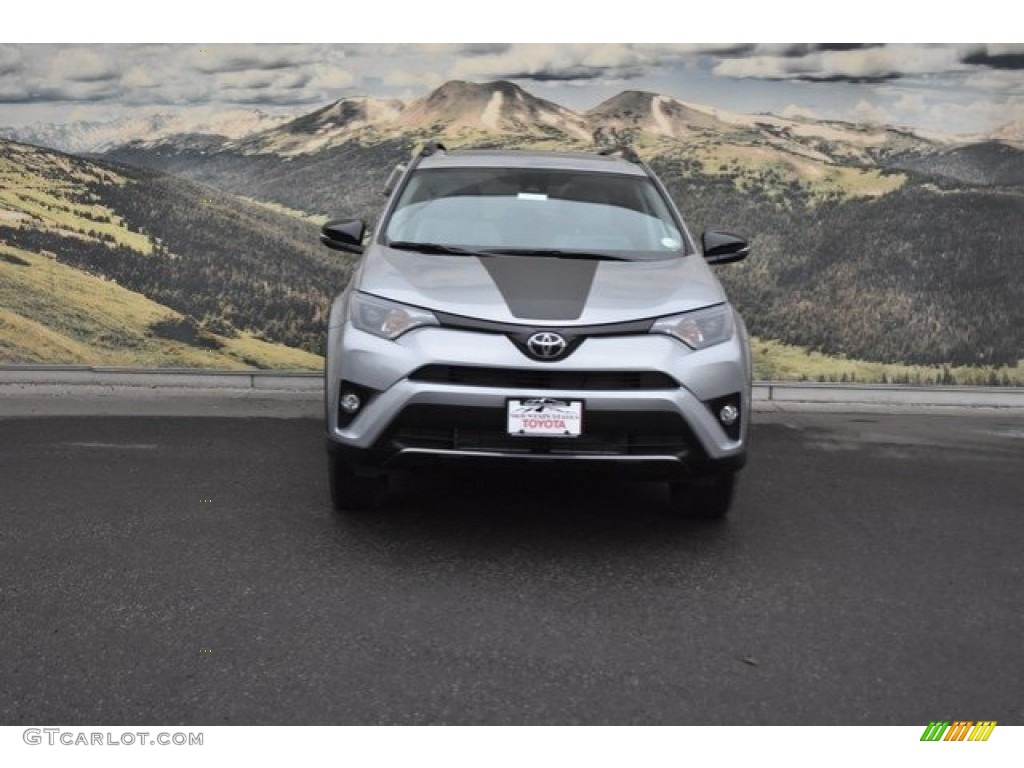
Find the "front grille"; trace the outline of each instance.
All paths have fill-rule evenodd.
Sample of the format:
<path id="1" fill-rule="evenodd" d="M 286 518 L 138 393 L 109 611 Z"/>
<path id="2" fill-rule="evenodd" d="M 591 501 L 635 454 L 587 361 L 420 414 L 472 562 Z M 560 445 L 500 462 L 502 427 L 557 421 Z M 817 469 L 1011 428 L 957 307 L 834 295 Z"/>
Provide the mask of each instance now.
<path id="1" fill-rule="evenodd" d="M 540 390 L 580 390 L 603 391 L 628 390 L 664 390 L 677 389 L 680 384 L 670 376 L 659 371 L 581 371 L 491 368 L 467 366 L 429 365 L 419 368 L 408 377 L 411 381 L 464 386 L 511 389 Z"/>
<path id="2" fill-rule="evenodd" d="M 644 412 L 584 412 L 583 435 L 575 438 L 520 437 L 508 435 L 506 428 L 506 414 L 505 409 L 427 405 L 420 404 L 407 407 L 384 436 L 383 441 L 394 449 L 453 450 L 495 452 L 511 455 L 641 456 L 688 456 L 698 451 L 696 440 L 685 421 L 675 414 Z"/>

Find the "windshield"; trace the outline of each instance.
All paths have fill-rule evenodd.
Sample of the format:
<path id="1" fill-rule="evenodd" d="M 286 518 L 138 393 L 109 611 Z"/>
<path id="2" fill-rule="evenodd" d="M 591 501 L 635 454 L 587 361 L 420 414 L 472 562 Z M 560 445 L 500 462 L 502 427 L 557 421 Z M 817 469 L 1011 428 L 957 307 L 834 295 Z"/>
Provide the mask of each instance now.
<path id="1" fill-rule="evenodd" d="M 480 167 L 417 170 L 404 188 L 384 231 L 387 242 L 420 243 L 484 250 L 544 250 L 587 253 L 609 252 L 632 258 L 663 258 L 687 253 L 685 242 L 658 190 L 648 177 L 564 170 Z"/>

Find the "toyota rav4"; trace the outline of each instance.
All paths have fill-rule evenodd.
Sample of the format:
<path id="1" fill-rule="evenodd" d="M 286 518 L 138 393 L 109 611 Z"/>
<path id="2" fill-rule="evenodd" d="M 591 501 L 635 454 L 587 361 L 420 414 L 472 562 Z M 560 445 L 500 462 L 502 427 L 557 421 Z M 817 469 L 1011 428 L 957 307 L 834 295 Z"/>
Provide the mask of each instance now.
<path id="1" fill-rule="evenodd" d="M 707 231 L 695 242 L 658 177 L 629 149 L 598 154 L 504 150 L 447 150 L 433 142 L 392 175 L 388 202 L 372 235 L 362 220 L 333 220 L 322 226 L 321 241 L 330 248 L 363 255 L 348 285 L 334 301 L 329 315 L 325 375 L 327 441 L 331 498 L 337 511 L 373 506 L 391 470 L 440 463 L 492 462 L 520 467 L 535 462 L 630 471 L 633 476 L 668 481 L 673 507 L 686 516 L 722 517 L 731 505 L 736 474 L 745 462 L 750 411 L 751 362 L 746 328 L 708 265 L 739 261 L 749 253 L 745 239 L 723 231 Z"/>

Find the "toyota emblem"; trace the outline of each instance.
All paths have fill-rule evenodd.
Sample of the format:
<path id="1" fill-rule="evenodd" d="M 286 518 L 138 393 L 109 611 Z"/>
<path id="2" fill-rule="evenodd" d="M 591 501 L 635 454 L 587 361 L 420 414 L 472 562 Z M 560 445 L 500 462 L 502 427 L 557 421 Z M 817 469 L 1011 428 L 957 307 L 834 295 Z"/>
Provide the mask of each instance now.
<path id="1" fill-rule="evenodd" d="M 564 353 L 568 345 L 564 337 L 554 332 L 543 331 L 535 333 L 528 338 L 526 344 L 530 352 L 538 359 L 551 360 L 558 358 Z"/>

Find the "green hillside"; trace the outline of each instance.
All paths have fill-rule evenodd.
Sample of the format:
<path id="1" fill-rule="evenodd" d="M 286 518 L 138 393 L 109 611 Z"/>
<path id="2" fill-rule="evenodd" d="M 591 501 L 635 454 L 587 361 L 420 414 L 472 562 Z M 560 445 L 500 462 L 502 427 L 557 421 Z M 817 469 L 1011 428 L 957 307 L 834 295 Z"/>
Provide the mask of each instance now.
<path id="1" fill-rule="evenodd" d="M 768 187 L 738 188 L 734 179 L 707 177 L 681 166 L 677 159 L 655 158 L 652 162 L 694 229 L 724 227 L 751 235 L 754 250 L 748 261 L 717 272 L 746 318 L 753 334 L 835 355 L 889 363 L 937 365 L 1016 365 L 1024 356 L 1024 218 L 1024 189 L 973 187 L 942 190 L 921 179 L 912 180 L 883 195 L 823 201 L 812 187 L 792 183 L 783 199 L 774 199 Z"/>
<path id="2" fill-rule="evenodd" d="M 344 286 L 352 261 L 325 253 L 317 242 L 315 225 L 201 186 L 156 173 L 90 161 L 39 148 L 0 141 L 0 247 L 5 309 L 2 346 L 5 361 L 121 361 L 147 365 L 160 358 L 186 365 L 252 365 L 264 367 L 319 367 L 324 321 L 330 297 Z M 92 291 L 88 311 L 76 312 L 84 284 L 69 277 L 75 273 L 150 301 L 153 313 L 162 307 L 162 322 L 149 315 L 137 322 L 124 320 L 124 341 L 117 341 L 118 328 L 130 304 L 103 293 L 111 302 L 105 311 Z M 38 282 L 43 269 L 54 278 L 49 284 Z M 212 347 L 227 350 L 226 356 L 205 351 Z M 44 342 L 43 328 L 57 334 Z M 201 353 L 196 353 L 163 342 L 173 342 Z M 20 290 L 27 291 L 25 301 L 17 300 Z M 155 339 L 154 344 L 140 342 L 142 337 Z"/>
<path id="3" fill-rule="evenodd" d="M 1016 386 L 1024 386 L 1024 359 L 1013 365 L 980 366 L 976 365 L 915 365 L 896 363 L 887 363 L 826 355 L 806 348 L 754 337 L 751 344 L 754 363 L 754 379 L 764 381 L 798 381 L 844 383 L 871 383 L 929 385 Z"/>
<path id="4" fill-rule="evenodd" d="M 239 369 L 246 368 L 320 369 L 323 359 L 311 353 L 256 339 L 249 333 L 226 337 L 197 327 L 184 316 L 110 281 L 62 264 L 53 258 L 0 244 L 0 364 L 25 363 L 50 363 L 127 366 Z"/>

